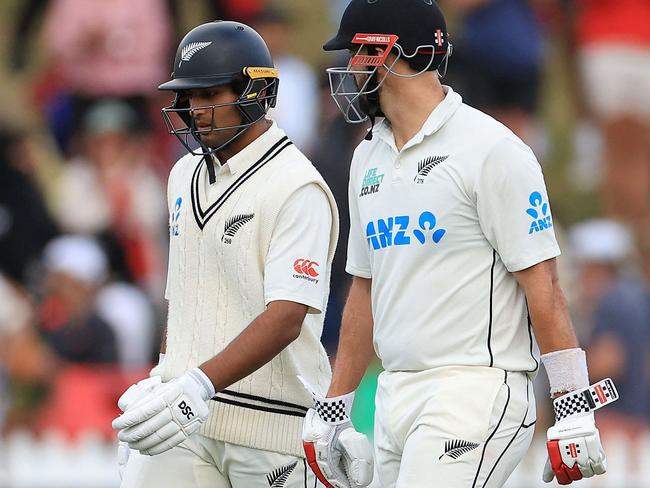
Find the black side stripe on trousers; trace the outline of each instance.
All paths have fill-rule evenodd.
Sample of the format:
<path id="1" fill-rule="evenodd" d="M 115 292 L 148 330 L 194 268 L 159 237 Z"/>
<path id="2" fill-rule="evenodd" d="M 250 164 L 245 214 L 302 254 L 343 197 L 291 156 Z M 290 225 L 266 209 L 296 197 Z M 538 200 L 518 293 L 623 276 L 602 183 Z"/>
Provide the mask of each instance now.
<path id="1" fill-rule="evenodd" d="M 497 432 L 503 420 L 509 404 L 511 393 L 510 387 L 507 382 L 508 371 L 504 371 L 505 374 L 504 379 L 504 383 L 507 388 L 507 393 L 508 391 L 506 402 L 498 422 L 493 431 L 485 442 L 482 451 L 481 456 L 472 487 L 475 488 L 477 483 L 479 474 L 480 474 L 486 450 L 489 443 L 494 436 Z"/>
<path id="2" fill-rule="evenodd" d="M 530 408 L 530 398 L 529 393 L 530 381 L 528 378 L 526 382 L 527 404 L 526 409 L 523 417 L 519 427 L 501 453 L 495 462 L 486 479 L 484 485 L 485 486 L 496 468 L 498 464 L 514 441 L 517 437 L 522 428 L 528 428 L 536 423 L 534 422 L 525 426 L 525 420 L 527 416 L 528 412 Z"/>
<path id="3" fill-rule="evenodd" d="M 485 484 L 487 484 L 487 482 L 494 471 L 496 467 L 510 446 L 512 444 L 519 434 L 524 425 L 526 417 L 530 407 L 529 398 L 529 380 L 526 381 L 527 405 L 526 410 L 523 417 L 522 421 L 519 427 L 502 452 L 497 459 L 494 465 L 490 471 L 486 479 Z"/>
<path id="4" fill-rule="evenodd" d="M 283 401 L 275 400 L 249 394 L 231 391 L 227 390 L 223 390 L 214 397 L 212 399 L 218 402 L 250 409 L 272 413 L 280 414 L 299 417 L 305 417 L 308 408 L 304 406 Z"/>
<path id="5" fill-rule="evenodd" d="M 194 217 L 201 231 L 212 217 L 238 188 L 255 173 L 279 154 L 287 147 L 293 143 L 285 136 L 276 143 L 270 149 L 227 188 L 224 192 L 207 210 L 203 211 L 200 204 L 199 183 L 199 175 L 202 162 L 198 164 L 192 176 L 191 188 L 192 206 Z"/>

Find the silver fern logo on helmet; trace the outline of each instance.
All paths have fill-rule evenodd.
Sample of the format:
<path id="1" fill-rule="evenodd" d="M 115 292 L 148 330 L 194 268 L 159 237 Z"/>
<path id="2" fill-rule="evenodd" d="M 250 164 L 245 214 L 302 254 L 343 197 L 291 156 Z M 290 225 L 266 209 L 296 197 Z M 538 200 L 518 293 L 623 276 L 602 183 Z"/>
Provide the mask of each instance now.
<path id="1" fill-rule="evenodd" d="M 188 61 L 199 51 L 207 47 L 212 44 L 212 40 L 208 42 L 194 42 L 187 45 L 182 49 L 181 55 L 181 59 L 179 63 L 179 68 L 182 63 Z"/>

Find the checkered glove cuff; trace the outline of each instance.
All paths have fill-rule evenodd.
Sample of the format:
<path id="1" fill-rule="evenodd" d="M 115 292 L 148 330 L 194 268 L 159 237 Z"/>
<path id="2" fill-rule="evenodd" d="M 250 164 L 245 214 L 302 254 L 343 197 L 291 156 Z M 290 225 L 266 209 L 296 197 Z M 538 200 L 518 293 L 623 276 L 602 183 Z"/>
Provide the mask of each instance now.
<path id="1" fill-rule="evenodd" d="M 611 379 L 607 378 L 585 389 L 573 391 L 555 399 L 553 403 L 554 407 L 556 423 L 571 416 L 591 412 L 604 406 L 618 399 L 618 393 Z"/>
<path id="2" fill-rule="evenodd" d="M 315 403 L 314 407 L 320 417 L 325 423 L 335 425 L 350 421 L 350 417 L 354 398 L 354 392 L 348 394 L 336 397 L 328 398 L 322 398 L 314 397 Z"/>

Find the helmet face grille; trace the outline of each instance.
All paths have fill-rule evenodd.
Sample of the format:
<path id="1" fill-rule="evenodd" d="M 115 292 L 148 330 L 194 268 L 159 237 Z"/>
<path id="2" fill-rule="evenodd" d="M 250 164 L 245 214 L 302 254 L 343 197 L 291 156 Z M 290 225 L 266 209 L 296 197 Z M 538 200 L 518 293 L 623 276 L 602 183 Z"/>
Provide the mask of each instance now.
<path id="1" fill-rule="evenodd" d="M 434 64 L 439 53 L 434 45 L 426 45 L 418 46 L 412 55 L 405 54 L 396 36 L 375 34 L 355 34 L 353 42 L 360 47 L 351 57 L 347 67 L 335 67 L 327 69 L 330 85 L 330 93 L 340 111 L 348 123 L 361 123 L 370 119 L 371 103 L 378 103 L 378 90 L 388 76 L 392 75 L 403 78 L 411 78 L 432 70 Z M 393 68 L 401 58 L 417 71 L 411 74 L 398 73 Z M 446 61 L 451 52 L 451 44 L 449 44 L 448 51 L 442 61 L 446 71 Z M 371 54 L 379 47 L 384 49 L 383 53 L 377 55 Z M 385 69 L 385 73 L 380 79 L 378 75 L 378 67 Z M 395 54 L 395 59 L 387 63 L 388 57 L 391 52 Z M 413 59 L 418 56 L 417 62 L 414 66 Z M 369 103 L 368 95 L 373 101 Z"/>
<path id="2" fill-rule="evenodd" d="M 169 133 L 175 135 L 184 147 L 193 155 L 203 155 L 207 152 L 212 153 L 224 148 L 240 135 L 249 127 L 263 118 L 271 107 L 275 106 L 279 80 L 275 78 L 257 78 L 250 79 L 237 100 L 233 102 L 208 105 L 197 107 L 190 107 L 187 95 L 182 92 L 178 93 L 173 104 L 162 109 L 162 115 Z M 215 109 L 224 107 L 237 107 L 242 116 L 241 124 L 222 126 L 218 126 L 219 122 L 215 114 Z M 236 135 L 218 147 L 206 148 L 201 139 L 202 135 L 210 133 L 237 129 Z M 200 129 L 196 127 L 192 114 L 196 110 L 211 110 L 211 122 L 210 127 Z M 189 136 L 196 142 L 193 143 Z M 197 142 L 199 147 L 195 147 Z"/>

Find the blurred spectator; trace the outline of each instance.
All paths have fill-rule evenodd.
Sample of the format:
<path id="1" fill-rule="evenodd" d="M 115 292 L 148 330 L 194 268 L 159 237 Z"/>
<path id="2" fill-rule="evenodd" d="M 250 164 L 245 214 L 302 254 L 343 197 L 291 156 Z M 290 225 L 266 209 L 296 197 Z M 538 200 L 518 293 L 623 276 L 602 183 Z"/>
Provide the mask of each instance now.
<path id="1" fill-rule="evenodd" d="M 457 24 L 451 32 L 454 51 L 450 60 L 448 72 L 450 83 L 463 97 L 467 103 L 488 113 L 507 126 L 526 142 L 531 143 L 532 122 L 537 110 L 542 59 L 542 39 L 541 30 L 529 0 L 450 0 L 442 3 L 450 13 L 458 16 Z"/>
<path id="2" fill-rule="evenodd" d="M 109 251 L 110 267 L 114 275 L 121 279 L 142 285 L 155 297 L 161 297 L 164 277 L 163 251 L 167 210 L 163 185 L 150 167 L 149 157 L 140 137 L 132 132 L 136 119 L 132 109 L 124 103 L 110 100 L 101 102 L 88 111 L 83 122 L 82 154 L 65 165 L 58 183 L 56 217 L 63 229 L 70 233 L 92 234 L 100 238 Z"/>
<path id="3" fill-rule="evenodd" d="M 116 336 L 118 348 L 118 355 L 120 363 L 125 370 L 141 369 L 151 365 L 154 347 L 155 327 L 155 317 L 150 303 L 146 295 L 138 288 L 127 283 L 110 283 L 102 288 L 97 297 L 97 312 L 111 327 Z"/>
<path id="4" fill-rule="evenodd" d="M 572 319 L 580 344 L 587 344 L 590 339 L 595 318 L 595 312 L 603 296 L 622 279 L 623 267 L 627 260 L 632 257 L 633 246 L 632 237 L 625 227 L 614 221 L 603 219 L 595 219 L 578 223 L 569 230 L 569 246 L 573 265 L 575 269 L 575 282 L 571 288 L 574 290 L 571 306 Z"/>
<path id="5" fill-rule="evenodd" d="M 43 45 L 50 58 L 51 65 L 38 83 L 37 91 L 53 132 L 64 149 L 69 150 L 68 144 L 86 110 L 97 98 L 117 96 L 136 109 L 139 127 L 148 127 L 150 123 L 149 99 L 158 84 L 164 80 L 168 73 L 167 61 L 173 28 L 169 5 L 165 0 L 106 0 L 89 2 L 85 0 L 33 0 L 25 4 L 14 41 L 14 67 L 20 68 L 25 58 L 25 38 L 21 38 L 34 22 L 40 11 L 45 11 Z"/>
<path id="6" fill-rule="evenodd" d="M 650 218 L 650 3 L 646 0 L 584 0 L 576 2 L 577 10 L 576 36 L 579 67 L 588 108 L 599 124 L 603 134 L 604 144 L 604 163 L 602 196 L 605 210 L 608 216 L 625 220 L 641 230 L 648 229 Z"/>
<path id="7" fill-rule="evenodd" d="M 99 245 L 90 238 L 79 236 L 61 236 L 47 244 L 44 253 L 44 263 L 47 273 L 44 282 L 44 295 L 39 312 L 39 329 L 46 342 L 63 361 L 82 364 L 103 363 L 117 363 L 118 357 L 115 335 L 108 324 L 98 316 L 96 309 L 96 295 L 107 276 L 107 262 L 105 254 Z"/>
<path id="8" fill-rule="evenodd" d="M 604 435 L 625 434 L 631 441 L 650 431 L 650 331 L 650 249 L 642 249 L 642 256 L 645 274 L 637 278 L 623 277 L 618 279 L 604 295 L 596 310 L 591 341 L 587 350 L 591 378 L 612 377 L 619 391 L 620 399 L 599 414 L 599 428 Z"/>
<path id="9" fill-rule="evenodd" d="M 24 283 L 26 279 L 26 272 L 34 260 L 39 259 L 44 246 L 57 232 L 56 226 L 50 215 L 32 174 L 36 169 L 26 142 L 27 134 L 0 125 L 0 271 L 17 281 Z"/>
<path id="10" fill-rule="evenodd" d="M 43 379 L 43 370 L 32 375 L 34 369 L 44 367 L 43 361 L 39 361 L 33 364 L 25 363 L 23 358 L 36 359 L 28 352 L 33 350 L 32 345 L 39 341 L 32 340 L 36 337 L 28 333 L 32 317 L 32 309 L 26 292 L 18 285 L 0 274 L 0 432 L 4 431 L 7 412 L 11 409 L 14 398 L 12 390 L 12 378 L 28 380 L 36 376 Z M 29 335 L 30 341 L 26 340 Z"/>
<path id="11" fill-rule="evenodd" d="M 268 0 L 210 0 L 210 13 L 213 20 L 219 19 L 222 20 L 233 20 L 248 23 L 262 12 L 268 3 Z"/>
<path id="12" fill-rule="evenodd" d="M 275 66 L 279 69 L 281 80 L 279 87 L 277 106 L 269 111 L 270 115 L 286 133 L 301 151 L 310 154 L 316 142 L 319 105 L 318 84 L 318 78 L 309 65 L 290 52 L 293 31 L 288 17 L 278 10 L 267 9 L 253 19 L 251 25 L 265 40 L 273 57 Z"/>

